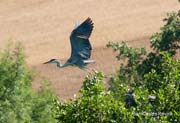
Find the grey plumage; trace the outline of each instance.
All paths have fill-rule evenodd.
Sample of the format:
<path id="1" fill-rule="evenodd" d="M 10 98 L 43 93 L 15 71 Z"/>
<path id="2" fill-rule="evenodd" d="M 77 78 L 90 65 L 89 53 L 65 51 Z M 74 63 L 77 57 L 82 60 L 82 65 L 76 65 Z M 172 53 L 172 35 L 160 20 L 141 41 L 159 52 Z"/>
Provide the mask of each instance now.
<path id="1" fill-rule="evenodd" d="M 89 18 L 87 18 L 84 22 L 77 26 L 71 33 L 70 37 L 71 51 L 71 55 L 69 59 L 67 60 L 65 64 L 61 64 L 57 59 L 51 59 L 50 61 L 46 62 L 45 63 L 45 64 L 50 63 L 57 64 L 58 67 L 65 67 L 70 65 L 74 65 L 79 67 L 82 68 L 86 66 L 86 65 L 90 63 L 94 63 L 96 61 L 92 60 L 89 60 L 91 56 L 91 53 L 92 47 L 90 43 L 89 38 L 90 37 L 94 26 L 92 20 Z"/>

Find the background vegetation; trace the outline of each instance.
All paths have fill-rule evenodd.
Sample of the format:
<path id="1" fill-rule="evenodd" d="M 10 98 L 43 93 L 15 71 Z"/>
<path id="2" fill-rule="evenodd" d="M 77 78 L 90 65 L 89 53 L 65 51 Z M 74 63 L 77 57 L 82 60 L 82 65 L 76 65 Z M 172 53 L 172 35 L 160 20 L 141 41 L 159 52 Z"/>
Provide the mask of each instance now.
<path id="1" fill-rule="evenodd" d="M 1 53 L 0 62 L 0 122 L 5 123 L 28 123 L 30 122 L 39 123 L 106 123 L 149 122 L 155 123 L 159 122 L 174 123 L 180 121 L 180 60 L 176 59 L 177 54 L 180 47 L 179 45 L 180 37 L 180 11 L 178 12 L 169 13 L 164 20 L 165 24 L 159 33 L 155 33 L 151 38 L 151 42 L 152 52 L 148 53 L 146 52 L 145 48 L 134 48 L 130 47 L 125 43 L 116 43 L 110 42 L 107 46 L 118 52 L 117 59 L 120 60 L 126 60 L 127 62 L 121 65 L 119 70 L 116 75 L 112 76 L 109 82 L 109 86 L 107 89 L 104 85 L 104 77 L 102 72 L 95 72 L 94 75 L 88 75 L 85 80 L 79 92 L 74 99 L 63 103 L 58 100 L 49 87 L 47 82 L 45 81 L 40 91 L 36 92 L 31 89 L 31 82 L 33 78 L 33 72 L 27 69 L 24 60 L 24 55 L 22 46 L 18 44 L 14 47 L 9 46 L 6 50 Z"/>
<path id="2" fill-rule="evenodd" d="M 57 121 L 55 120 L 53 110 L 52 109 L 54 106 L 54 101 L 52 100 L 56 99 L 56 98 L 47 86 L 42 87 L 42 89 L 38 92 L 36 92 L 32 91 L 31 87 L 31 83 L 33 76 L 32 72 L 28 70 L 25 66 L 23 50 L 22 46 L 20 44 L 16 44 L 15 48 L 12 46 L 8 46 L 7 50 L 1 53 L 0 62 L 0 122 L 3 123 L 28 123 L 30 122 L 35 123 L 46 122 L 48 123 Z"/>

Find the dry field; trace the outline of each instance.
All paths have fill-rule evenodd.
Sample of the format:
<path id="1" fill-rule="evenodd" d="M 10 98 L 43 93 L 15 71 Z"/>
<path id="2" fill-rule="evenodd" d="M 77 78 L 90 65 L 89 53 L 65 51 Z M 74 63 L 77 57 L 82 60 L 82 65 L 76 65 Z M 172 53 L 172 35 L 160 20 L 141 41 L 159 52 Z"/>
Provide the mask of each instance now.
<path id="1" fill-rule="evenodd" d="M 162 20 L 165 16 L 167 12 L 179 10 L 180 6 L 177 0 L 108 0 L 43 0 L 0 0 L 0 48 L 3 49 L 9 39 L 13 39 L 15 41 L 21 41 L 25 47 L 25 51 L 26 53 L 28 66 L 38 71 L 39 74 L 34 81 L 33 85 L 34 89 L 39 87 L 38 81 L 45 79 L 52 81 L 52 86 L 61 99 L 68 99 L 74 95 L 79 89 L 87 73 L 87 72 L 78 68 L 70 67 L 59 69 L 53 65 L 43 65 L 42 63 L 52 58 L 56 58 L 61 59 L 64 63 L 70 54 L 70 49 L 69 36 L 74 26 L 77 21 L 81 22 L 90 16 L 93 19 L 95 27 L 90 39 L 93 47 L 92 59 L 95 59 L 97 63 L 88 66 L 89 68 L 93 68 L 100 71 L 104 71 L 105 75 L 109 76 L 114 73 L 118 68 L 120 63 L 116 61 L 114 52 L 110 49 L 106 49 L 106 44 L 110 41 L 121 42 L 119 41 L 126 40 L 132 46 L 149 48 L 149 37 L 155 32 L 159 31 L 159 29 L 163 24 Z"/>

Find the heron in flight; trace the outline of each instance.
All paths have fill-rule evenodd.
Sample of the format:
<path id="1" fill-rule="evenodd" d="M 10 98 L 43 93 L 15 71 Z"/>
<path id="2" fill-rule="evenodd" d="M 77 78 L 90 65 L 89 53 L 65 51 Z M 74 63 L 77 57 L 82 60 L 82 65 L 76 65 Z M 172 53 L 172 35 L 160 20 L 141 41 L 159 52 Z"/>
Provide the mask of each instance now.
<path id="1" fill-rule="evenodd" d="M 87 64 L 94 63 L 95 63 L 95 60 L 90 60 L 91 53 L 92 47 L 90 43 L 89 38 L 92 32 L 94 25 L 93 27 L 93 23 L 91 19 L 92 18 L 87 18 L 86 20 L 79 25 L 76 25 L 76 26 L 71 33 L 70 37 L 71 51 L 71 55 L 69 59 L 63 64 L 61 64 L 61 62 L 56 59 L 52 59 L 44 63 L 45 64 L 55 64 L 58 66 L 56 67 L 62 68 L 68 66 L 76 66 L 80 68 L 84 68 Z"/>

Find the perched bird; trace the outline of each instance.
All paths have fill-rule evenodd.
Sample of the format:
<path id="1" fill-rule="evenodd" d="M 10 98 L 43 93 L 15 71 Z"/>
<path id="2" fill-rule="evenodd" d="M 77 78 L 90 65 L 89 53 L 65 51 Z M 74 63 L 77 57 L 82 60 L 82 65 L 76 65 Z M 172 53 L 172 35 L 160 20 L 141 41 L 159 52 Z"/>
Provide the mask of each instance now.
<path id="1" fill-rule="evenodd" d="M 130 90 L 126 93 L 125 106 L 126 108 L 130 108 L 132 106 L 136 107 L 137 105 L 134 98 L 134 92 L 131 90 Z"/>
<path id="2" fill-rule="evenodd" d="M 71 55 L 69 59 L 63 64 L 61 64 L 61 62 L 56 59 L 52 59 L 44 63 L 44 64 L 48 64 L 48 63 L 52 64 L 56 64 L 58 66 L 56 67 L 62 68 L 68 66 L 78 66 L 80 68 L 84 68 L 87 64 L 94 63 L 95 63 L 95 60 L 90 60 L 91 53 L 92 47 L 90 43 L 89 38 L 92 32 L 94 25 L 93 27 L 93 23 L 91 19 L 92 18 L 88 18 L 78 26 L 77 24 L 71 33 L 70 37 L 71 51 Z"/>

